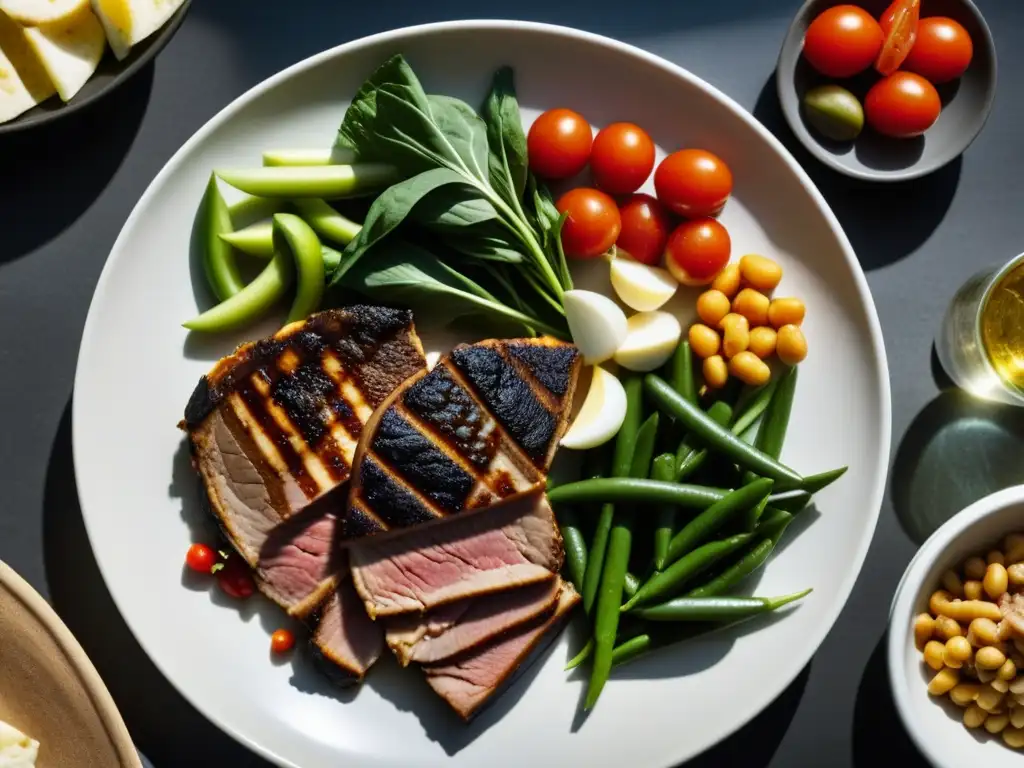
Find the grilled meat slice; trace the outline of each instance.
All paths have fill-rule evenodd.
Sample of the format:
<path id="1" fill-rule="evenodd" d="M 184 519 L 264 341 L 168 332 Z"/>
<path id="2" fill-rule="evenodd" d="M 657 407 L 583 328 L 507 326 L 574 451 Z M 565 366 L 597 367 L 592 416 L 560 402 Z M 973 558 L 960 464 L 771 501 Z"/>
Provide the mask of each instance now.
<path id="1" fill-rule="evenodd" d="M 560 589 L 560 581 L 554 577 L 548 581 L 482 598 L 461 601 L 441 607 L 423 616 L 408 614 L 390 619 L 386 623 L 386 642 L 404 667 L 412 662 L 433 664 L 465 652 L 491 640 L 514 631 L 520 626 L 551 614 L 558 600 Z"/>
<path id="2" fill-rule="evenodd" d="M 468 721 L 533 662 L 556 636 L 556 630 L 579 600 L 579 596 L 569 583 L 561 582 L 557 606 L 553 612 L 521 627 L 517 632 L 496 639 L 487 644 L 441 663 L 424 666 L 428 684 L 464 719 Z"/>
<path id="3" fill-rule="evenodd" d="M 234 354 L 219 361 L 198 384 L 186 408 L 182 427 L 188 431 L 193 459 L 215 517 L 240 554 L 255 568 L 272 529 L 348 480 L 357 443 L 369 416 L 404 380 L 425 370 L 425 357 L 408 311 L 361 305 L 319 313 L 302 322 L 290 324 L 270 338 L 243 345 Z"/>
<path id="4" fill-rule="evenodd" d="M 427 526 L 387 537 L 373 537 L 351 544 L 349 551 L 353 580 L 371 618 L 411 612 L 420 613 L 462 599 L 548 581 L 560 570 L 564 554 L 561 537 L 552 510 L 542 492 L 537 492 L 482 515 L 468 515 L 447 521 L 442 525 Z"/>
<path id="5" fill-rule="evenodd" d="M 487 507 L 539 488 L 567 424 L 581 359 L 576 347 L 550 338 L 484 342 L 458 346 L 428 373 L 410 379 L 371 417 L 357 451 L 344 529 L 344 537 L 353 539 L 431 522 L 463 511 Z"/>
<path id="6" fill-rule="evenodd" d="M 342 582 L 328 595 L 319 608 L 313 633 L 310 642 L 314 657 L 323 672 L 339 685 L 347 685 L 359 682 L 379 657 L 384 647 L 382 628 L 369 619 L 349 579 L 343 578 Z"/>

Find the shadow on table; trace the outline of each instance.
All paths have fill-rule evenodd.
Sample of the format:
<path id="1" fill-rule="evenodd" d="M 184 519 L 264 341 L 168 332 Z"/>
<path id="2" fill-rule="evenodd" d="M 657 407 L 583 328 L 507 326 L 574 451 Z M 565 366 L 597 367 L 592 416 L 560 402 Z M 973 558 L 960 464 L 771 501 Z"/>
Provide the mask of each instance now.
<path id="1" fill-rule="evenodd" d="M 923 178 L 900 183 L 869 183 L 844 176 L 822 164 L 805 149 L 787 124 L 778 100 L 774 71 L 759 94 L 753 113 L 789 150 L 808 173 L 835 213 L 852 245 L 863 268 L 870 271 L 896 262 L 912 253 L 924 243 L 945 217 L 959 183 L 962 161 L 959 157 L 943 168 Z"/>
<path id="2" fill-rule="evenodd" d="M 883 634 L 870 658 L 862 676 L 855 703 L 852 740 L 854 768 L 876 768 L 880 766 L 897 765 L 903 768 L 928 768 L 929 764 L 916 748 L 905 730 L 896 710 L 887 670 L 887 635 Z"/>
<path id="3" fill-rule="evenodd" d="M 180 696 L 151 662 L 128 629 L 106 589 L 87 539 L 78 499 L 73 468 L 71 440 L 71 405 L 67 404 L 51 452 L 45 486 L 43 523 L 44 551 L 47 578 L 53 606 L 88 653 L 115 700 L 139 750 L 154 757 L 158 767 L 197 765 L 197 750 L 201 750 L 204 765 L 262 768 L 270 766 L 221 732 Z"/>
<path id="4" fill-rule="evenodd" d="M 90 106 L 53 122 L 13 134 L 0 136 L 0 232 L 4 233 L 0 247 L 0 262 L 19 258 L 54 238 L 72 224 L 98 197 L 120 166 L 134 140 L 148 105 L 155 69 L 151 62 L 125 83 Z"/>
<path id="5" fill-rule="evenodd" d="M 936 529 L 969 504 L 991 493 L 1024 481 L 1020 458 L 1024 448 L 1024 410 L 976 399 L 957 389 L 948 389 L 931 401 L 914 419 L 897 448 L 891 478 L 893 504 L 898 518 L 907 535 L 918 544 L 923 543 Z"/>

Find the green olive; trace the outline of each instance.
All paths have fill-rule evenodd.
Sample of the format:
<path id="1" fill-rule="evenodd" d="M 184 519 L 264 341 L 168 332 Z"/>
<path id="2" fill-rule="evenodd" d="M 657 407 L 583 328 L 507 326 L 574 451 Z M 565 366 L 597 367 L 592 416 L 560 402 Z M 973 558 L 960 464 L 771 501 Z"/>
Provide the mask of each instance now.
<path id="1" fill-rule="evenodd" d="M 851 92 L 837 85 L 823 85 L 810 90 L 804 97 L 804 109 L 806 118 L 810 125 L 823 135 L 837 141 L 853 141 L 861 132 L 864 125 L 864 112 L 861 103 Z"/>

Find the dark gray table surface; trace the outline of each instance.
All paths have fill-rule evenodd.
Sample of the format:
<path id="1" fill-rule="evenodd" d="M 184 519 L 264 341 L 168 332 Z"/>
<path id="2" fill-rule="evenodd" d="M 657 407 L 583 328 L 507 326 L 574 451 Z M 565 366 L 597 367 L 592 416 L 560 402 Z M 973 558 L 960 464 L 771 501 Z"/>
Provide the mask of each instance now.
<path id="1" fill-rule="evenodd" d="M 830 173 L 800 151 L 782 121 L 774 93 L 773 64 L 797 0 L 717 0 L 553 3 L 525 0 L 513 5 L 450 0 L 355 3 L 309 0 L 267 5 L 239 0 L 202 0 L 156 63 L 100 104 L 53 126 L 0 140 L 0 456 L 0 478 L 7 494 L 0 515 L 0 556 L 48 597 L 92 657 L 119 705 L 136 743 L 154 767 L 266 765 L 219 732 L 181 698 L 145 656 L 111 603 L 85 536 L 72 469 L 69 415 L 78 345 L 92 291 L 110 247 L 138 198 L 171 154 L 218 110 L 266 76 L 324 48 L 389 28 L 445 19 L 512 16 L 579 27 L 634 43 L 688 68 L 739 101 L 787 143 L 812 175 L 840 219 L 866 271 L 883 326 L 892 380 L 893 440 L 889 486 L 872 548 L 845 610 L 813 661 L 772 706 L 735 736 L 690 765 L 873 767 L 879 760 L 902 759 L 905 766 L 924 765 L 898 724 L 886 678 L 884 638 L 889 601 L 904 567 L 927 534 L 964 504 L 1020 480 L 1024 424 L 1019 413 L 975 403 L 948 389 L 933 352 L 932 338 L 951 294 L 970 273 L 1018 254 L 1024 237 L 1024 151 L 1019 122 L 1024 116 L 1024 50 L 1014 37 L 1024 23 L 1024 5 L 1006 0 L 978 0 L 996 36 L 1000 73 L 995 109 L 984 132 L 963 157 L 929 178 L 901 186 L 867 187 Z"/>

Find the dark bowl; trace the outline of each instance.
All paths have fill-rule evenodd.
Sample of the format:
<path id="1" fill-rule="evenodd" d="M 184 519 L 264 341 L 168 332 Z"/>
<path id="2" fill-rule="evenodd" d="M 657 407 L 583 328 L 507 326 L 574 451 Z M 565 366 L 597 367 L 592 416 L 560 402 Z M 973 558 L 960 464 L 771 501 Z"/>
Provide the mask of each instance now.
<path id="1" fill-rule="evenodd" d="M 868 125 L 854 142 L 835 142 L 820 135 L 808 126 L 802 113 L 802 100 L 807 91 L 819 85 L 834 82 L 852 91 L 862 102 L 869 88 L 879 77 L 873 70 L 846 80 L 834 80 L 817 73 L 802 56 L 803 39 L 810 23 L 825 9 L 843 3 L 832 0 L 807 0 L 794 19 L 783 44 L 776 72 L 776 85 L 783 112 L 796 137 L 819 160 L 840 173 L 863 180 L 888 182 L 912 179 L 934 172 L 964 152 L 982 129 L 991 110 L 996 88 L 996 54 L 991 32 L 980 12 L 971 0 L 925 0 L 921 7 L 926 16 L 946 16 L 959 22 L 970 33 L 975 53 L 968 69 L 959 80 L 937 87 L 944 107 L 936 123 L 921 136 L 909 139 L 897 139 L 876 134 Z M 859 0 L 856 4 L 878 18 L 889 5 L 890 0 Z"/>
<path id="2" fill-rule="evenodd" d="M 0 124 L 0 135 L 23 131 L 51 122 L 88 106 L 126 81 L 156 56 L 175 34 L 182 23 L 191 5 L 191 0 L 184 0 L 183 4 L 161 28 L 133 48 L 126 59 L 118 61 L 108 46 L 97 70 L 73 98 L 65 104 L 55 95 L 10 121 Z"/>

